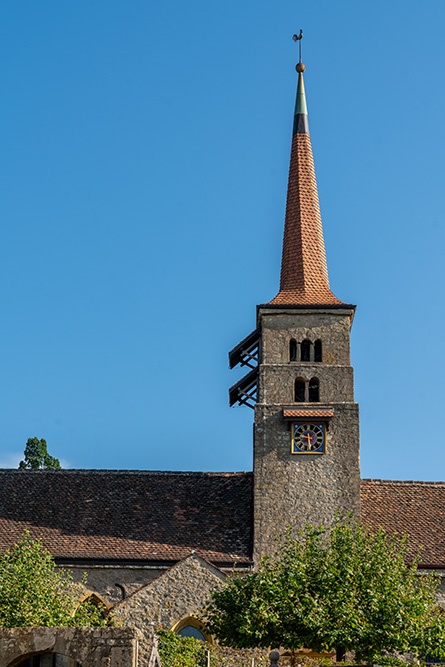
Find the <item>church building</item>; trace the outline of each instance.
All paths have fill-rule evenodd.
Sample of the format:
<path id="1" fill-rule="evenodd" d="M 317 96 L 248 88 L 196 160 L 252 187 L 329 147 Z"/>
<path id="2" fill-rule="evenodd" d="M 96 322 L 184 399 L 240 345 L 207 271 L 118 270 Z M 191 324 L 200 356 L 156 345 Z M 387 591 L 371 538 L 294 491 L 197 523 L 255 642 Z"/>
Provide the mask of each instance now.
<path id="1" fill-rule="evenodd" d="M 200 638 L 206 634 L 196 617 L 213 587 L 219 586 L 234 568 L 241 574 L 256 566 L 261 556 L 274 550 L 274 537 L 288 525 L 297 530 L 307 523 L 329 525 L 337 512 L 349 512 L 371 530 L 381 526 L 389 533 L 409 533 L 412 554 L 421 548 L 421 568 L 445 574 L 445 483 L 361 479 L 359 456 L 359 408 L 355 401 L 353 371 L 350 356 L 350 337 L 356 306 L 339 300 L 330 290 L 303 80 L 304 65 L 299 61 L 283 242 L 280 288 L 276 297 L 257 306 L 255 329 L 229 352 L 230 367 L 244 366 L 247 374 L 229 389 L 229 403 L 254 408 L 253 470 L 242 473 L 80 470 L 40 471 L 0 470 L 0 550 L 15 544 L 26 531 L 44 543 L 60 566 L 70 569 L 78 581 L 87 571 L 89 592 L 148 636 L 150 623 Z M 440 601 L 445 607 L 445 588 Z"/>

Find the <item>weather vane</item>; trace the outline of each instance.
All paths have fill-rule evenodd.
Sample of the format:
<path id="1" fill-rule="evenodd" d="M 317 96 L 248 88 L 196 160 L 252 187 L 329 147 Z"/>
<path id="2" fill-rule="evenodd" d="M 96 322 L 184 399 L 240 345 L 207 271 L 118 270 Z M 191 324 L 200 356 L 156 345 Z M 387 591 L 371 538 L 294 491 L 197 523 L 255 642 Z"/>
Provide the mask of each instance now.
<path id="1" fill-rule="evenodd" d="M 303 36 L 303 32 L 301 28 L 300 31 L 299 35 L 294 34 L 292 38 L 295 42 L 299 41 L 299 62 L 296 67 L 297 72 L 304 72 L 305 67 L 304 66 L 301 61 L 301 41 Z"/>

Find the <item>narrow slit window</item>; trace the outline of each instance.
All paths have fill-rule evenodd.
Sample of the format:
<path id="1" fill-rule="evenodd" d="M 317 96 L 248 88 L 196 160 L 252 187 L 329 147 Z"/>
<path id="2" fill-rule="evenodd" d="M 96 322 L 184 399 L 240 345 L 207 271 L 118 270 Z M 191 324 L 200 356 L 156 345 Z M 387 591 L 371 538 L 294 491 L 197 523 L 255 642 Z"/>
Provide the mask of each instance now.
<path id="1" fill-rule="evenodd" d="M 296 340 L 292 339 L 290 340 L 289 349 L 289 360 L 292 361 L 296 361 L 297 359 L 297 345 Z"/>
<path id="2" fill-rule="evenodd" d="M 319 402 L 319 380 L 316 378 L 312 378 L 309 383 L 309 401 L 312 402 Z"/>
<path id="3" fill-rule="evenodd" d="M 322 362 L 322 341 L 320 340 L 316 340 L 314 346 L 314 361 L 317 362 Z"/>
<path id="4" fill-rule="evenodd" d="M 305 381 L 302 379 L 297 379 L 295 382 L 295 402 L 304 402 L 305 400 Z"/>
<path id="5" fill-rule="evenodd" d="M 308 340 L 304 340 L 301 344 L 301 361 L 310 361 L 310 354 L 311 342 Z"/>

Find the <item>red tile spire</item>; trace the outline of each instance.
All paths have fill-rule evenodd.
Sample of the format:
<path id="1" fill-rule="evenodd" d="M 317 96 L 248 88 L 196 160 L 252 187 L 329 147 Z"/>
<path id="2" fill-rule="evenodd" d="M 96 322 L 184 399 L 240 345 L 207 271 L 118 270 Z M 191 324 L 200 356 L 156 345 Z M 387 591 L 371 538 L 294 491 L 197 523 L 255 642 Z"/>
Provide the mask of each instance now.
<path id="1" fill-rule="evenodd" d="M 314 166 L 309 130 L 303 75 L 305 67 L 300 61 L 296 67 L 298 78 L 289 174 L 281 270 L 280 291 L 270 304 L 283 305 L 338 305 L 342 303 L 330 291 L 322 226 Z"/>

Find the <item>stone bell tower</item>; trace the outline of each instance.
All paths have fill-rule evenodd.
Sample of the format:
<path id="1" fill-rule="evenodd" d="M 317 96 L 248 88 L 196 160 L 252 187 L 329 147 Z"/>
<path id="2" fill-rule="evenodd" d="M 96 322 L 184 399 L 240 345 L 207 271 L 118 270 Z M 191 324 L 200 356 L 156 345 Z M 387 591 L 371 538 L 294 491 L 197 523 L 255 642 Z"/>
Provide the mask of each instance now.
<path id="1" fill-rule="evenodd" d="M 257 328 L 229 353 L 230 367 L 240 365 L 250 367 L 251 371 L 230 389 L 230 403 L 254 407 L 254 562 L 274 549 L 274 536 L 289 524 L 296 530 L 308 523 L 329 525 L 337 512 L 350 511 L 359 520 L 360 514 L 359 422 L 358 404 L 354 400 L 353 369 L 350 363 L 350 331 L 356 307 L 339 301 L 330 290 L 314 166 L 309 131 L 303 76 L 305 67 L 300 61 L 297 66 L 298 81 L 293 128 L 281 270 L 280 291 L 270 302 L 257 306 Z"/>

